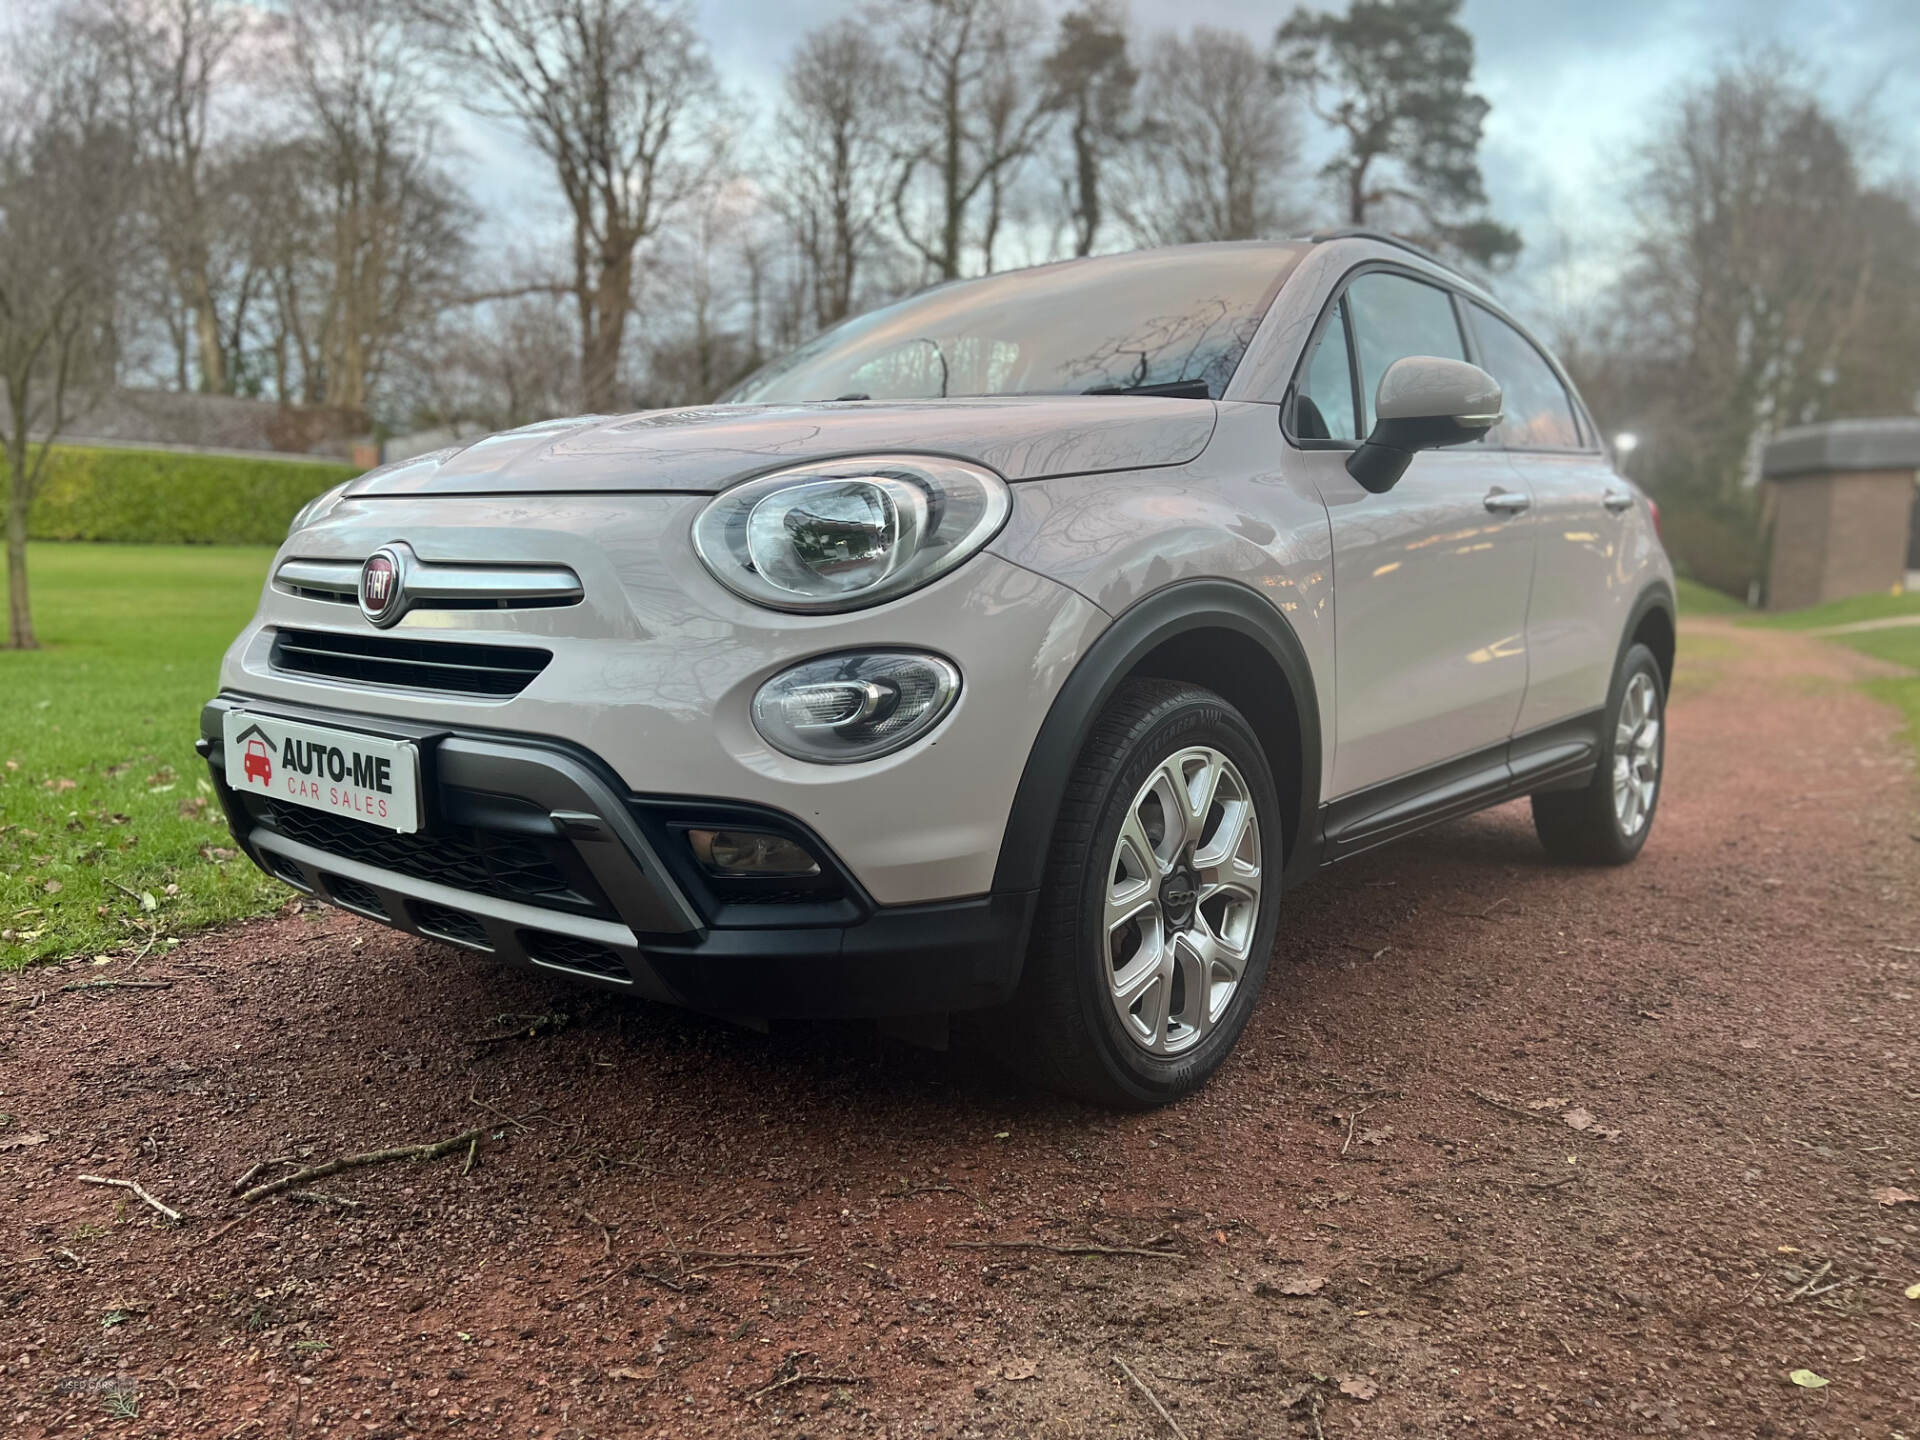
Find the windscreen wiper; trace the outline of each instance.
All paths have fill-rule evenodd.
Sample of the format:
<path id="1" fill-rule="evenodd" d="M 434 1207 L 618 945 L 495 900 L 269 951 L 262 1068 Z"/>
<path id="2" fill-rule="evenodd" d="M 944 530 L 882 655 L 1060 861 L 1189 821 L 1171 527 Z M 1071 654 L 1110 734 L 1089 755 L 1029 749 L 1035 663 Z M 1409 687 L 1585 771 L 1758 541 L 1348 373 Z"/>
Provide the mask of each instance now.
<path id="1" fill-rule="evenodd" d="M 1208 385 L 1204 380 L 1180 380 L 1147 384 L 1094 387 L 1082 393 L 1090 395 L 1143 395 L 1175 398 L 1212 399 Z"/>

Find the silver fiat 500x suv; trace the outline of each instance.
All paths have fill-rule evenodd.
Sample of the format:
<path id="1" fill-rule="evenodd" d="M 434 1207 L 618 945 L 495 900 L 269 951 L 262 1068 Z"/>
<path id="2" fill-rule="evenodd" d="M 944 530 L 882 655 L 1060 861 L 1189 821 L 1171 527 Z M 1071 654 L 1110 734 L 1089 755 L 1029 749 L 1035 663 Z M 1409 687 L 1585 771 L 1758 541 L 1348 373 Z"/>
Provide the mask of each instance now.
<path id="1" fill-rule="evenodd" d="M 1566 373 L 1485 291 L 1420 252 L 1385 237 L 1343 231 L 1296 242 L 1198 246 L 1084 260 L 944 285 L 847 322 L 761 370 L 717 406 L 545 423 L 379 469 L 322 496 L 298 516 L 203 718 L 203 747 L 237 840 L 260 865 L 299 890 L 400 930 L 639 995 L 739 1017 L 874 1016 L 929 1029 L 935 1016 L 993 1010 L 979 1030 L 1036 1080 L 1111 1105 L 1163 1103 L 1199 1085 L 1235 1045 L 1265 978 L 1285 890 L 1324 866 L 1438 821 L 1525 794 L 1549 854 L 1592 864 L 1630 861 L 1654 821 L 1675 636 L 1671 576 L 1648 501 L 1618 475 Z"/>

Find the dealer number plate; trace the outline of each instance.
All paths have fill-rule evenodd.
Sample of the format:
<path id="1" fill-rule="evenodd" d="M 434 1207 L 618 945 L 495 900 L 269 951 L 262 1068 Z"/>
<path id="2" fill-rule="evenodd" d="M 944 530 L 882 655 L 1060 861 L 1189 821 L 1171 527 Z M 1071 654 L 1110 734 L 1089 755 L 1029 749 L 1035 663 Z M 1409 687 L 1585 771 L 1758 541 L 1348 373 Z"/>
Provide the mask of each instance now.
<path id="1" fill-rule="evenodd" d="M 403 833 L 420 829 L 420 773 L 418 748 L 414 743 L 281 719 L 240 710 L 228 710 L 223 718 L 227 784 L 240 793 L 257 793 Z"/>

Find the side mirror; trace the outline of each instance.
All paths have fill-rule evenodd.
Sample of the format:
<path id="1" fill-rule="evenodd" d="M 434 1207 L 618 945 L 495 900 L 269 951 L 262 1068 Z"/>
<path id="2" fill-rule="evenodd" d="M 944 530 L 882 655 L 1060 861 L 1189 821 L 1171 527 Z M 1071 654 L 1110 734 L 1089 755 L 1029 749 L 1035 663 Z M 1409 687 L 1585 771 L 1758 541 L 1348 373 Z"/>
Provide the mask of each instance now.
<path id="1" fill-rule="evenodd" d="M 1407 356 L 1392 363 L 1380 378 L 1375 403 L 1375 424 L 1368 438 L 1351 454 L 1346 463 L 1347 470 L 1369 493 L 1385 493 L 1400 479 L 1416 451 L 1473 442 L 1486 434 L 1501 419 L 1502 389 L 1489 373 L 1465 361 L 1429 356 Z"/>

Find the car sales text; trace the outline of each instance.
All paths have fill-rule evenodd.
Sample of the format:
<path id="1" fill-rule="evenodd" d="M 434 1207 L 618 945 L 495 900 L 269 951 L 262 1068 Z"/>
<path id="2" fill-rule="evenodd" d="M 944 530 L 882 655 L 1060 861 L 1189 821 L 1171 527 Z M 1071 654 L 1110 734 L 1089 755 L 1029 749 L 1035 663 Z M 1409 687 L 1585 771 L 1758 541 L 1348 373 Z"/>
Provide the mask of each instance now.
<path id="1" fill-rule="evenodd" d="M 337 746 L 289 737 L 284 743 L 282 759 L 288 792 L 318 802 L 323 796 L 321 780 L 333 782 L 324 790 L 326 805 L 349 810 L 374 818 L 388 818 L 388 796 L 392 796 L 391 759 L 343 750 Z"/>

